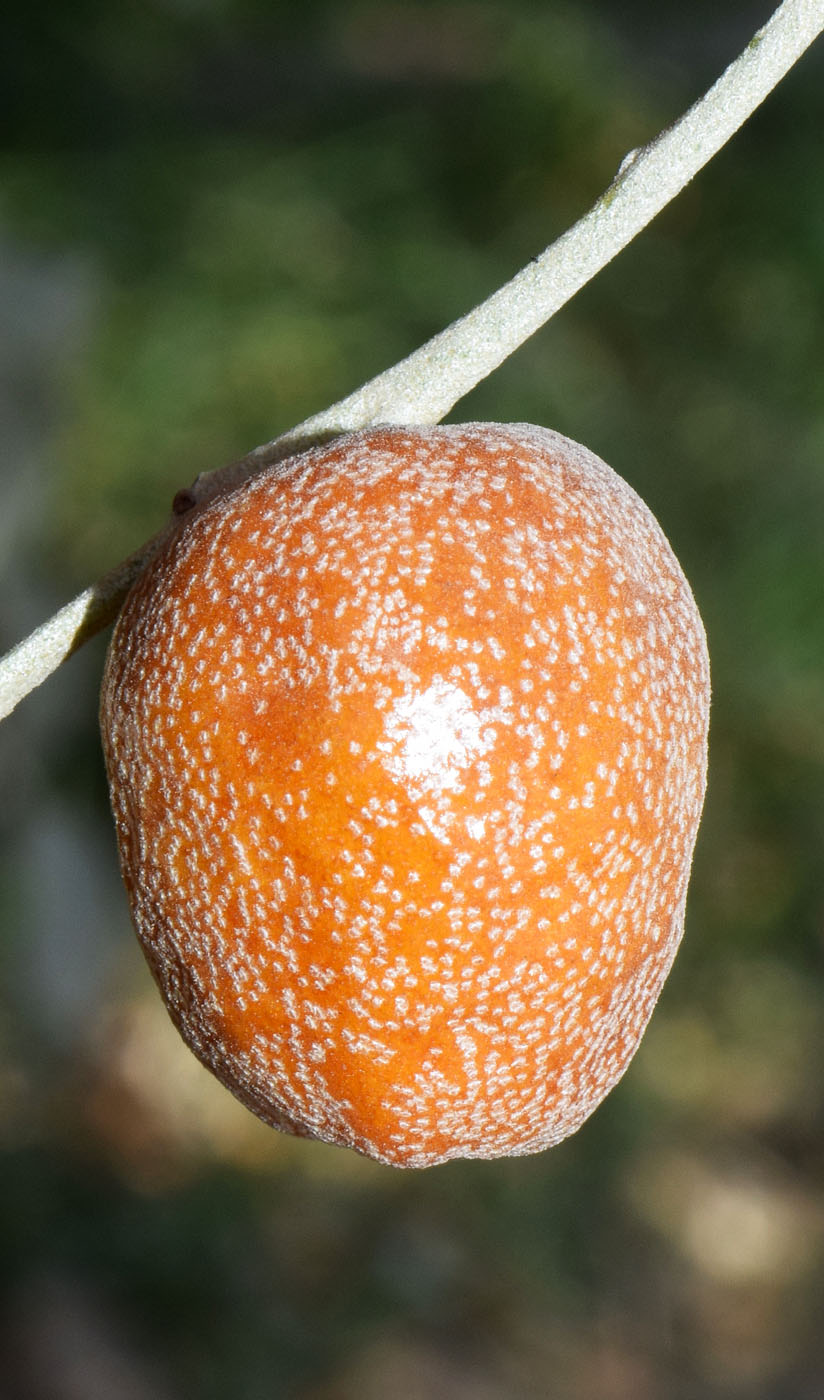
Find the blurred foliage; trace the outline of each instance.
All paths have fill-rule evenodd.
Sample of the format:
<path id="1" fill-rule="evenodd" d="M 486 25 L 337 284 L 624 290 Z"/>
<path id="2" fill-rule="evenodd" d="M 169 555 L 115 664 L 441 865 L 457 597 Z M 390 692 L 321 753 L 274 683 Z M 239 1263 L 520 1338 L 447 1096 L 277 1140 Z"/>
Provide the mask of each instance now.
<path id="1" fill-rule="evenodd" d="M 711 785 L 692 889 L 686 941 L 642 1049 L 623 1083 L 576 1138 L 542 1157 L 405 1174 L 268 1132 L 219 1089 L 177 1043 L 139 960 L 119 887 L 94 723 L 100 645 L 74 662 L 0 728 L 3 842 L 0 869 L 0 1392 L 5 1400 L 191 1397 L 195 1400 L 556 1397 L 560 1400 L 817 1400 L 824 1391 L 824 1348 L 818 1314 L 824 1259 L 824 855 L 824 396 L 824 55 L 818 48 L 669 211 L 454 415 L 543 422 L 589 444 L 634 484 L 661 519 L 691 579 L 709 630 L 715 689 Z M 648 140 L 706 87 L 767 15 L 767 6 L 465 0 L 406 3 L 234 0 L 36 2 L 7 20 L 0 58 L 0 413 L 3 419 L 0 627 L 4 644 L 147 537 L 180 484 L 278 433 L 382 369 L 498 285 L 592 203 L 630 148 Z"/>

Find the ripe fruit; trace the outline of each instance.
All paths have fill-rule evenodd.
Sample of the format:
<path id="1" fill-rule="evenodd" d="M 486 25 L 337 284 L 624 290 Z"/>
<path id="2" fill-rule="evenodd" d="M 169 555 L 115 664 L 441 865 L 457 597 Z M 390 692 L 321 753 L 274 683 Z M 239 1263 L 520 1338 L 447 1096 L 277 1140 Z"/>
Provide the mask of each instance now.
<path id="1" fill-rule="evenodd" d="M 635 493 L 591 452 L 554 433 L 526 425 L 478 425 L 421 429 L 380 428 L 344 437 L 280 464 L 181 520 L 179 531 L 132 590 L 113 635 L 102 689 L 102 729 L 123 873 L 138 934 L 173 1019 L 193 1051 L 253 1112 L 280 1129 L 338 1143 L 399 1167 L 537 1151 L 576 1130 L 622 1074 L 642 1035 L 682 933 L 687 881 L 705 785 L 709 676 L 703 629 L 689 587 L 657 523 Z"/>

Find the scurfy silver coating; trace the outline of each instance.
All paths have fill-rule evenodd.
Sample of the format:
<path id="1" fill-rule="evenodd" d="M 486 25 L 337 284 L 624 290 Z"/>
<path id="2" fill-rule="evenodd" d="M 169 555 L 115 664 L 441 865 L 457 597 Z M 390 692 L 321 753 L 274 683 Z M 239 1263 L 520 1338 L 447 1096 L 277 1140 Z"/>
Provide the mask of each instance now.
<path id="1" fill-rule="evenodd" d="M 276 1126 L 351 1147 L 396 1166 L 426 1166 L 458 1156 L 488 1157 L 537 1151 L 574 1132 L 620 1077 L 639 1042 L 682 934 L 687 883 L 705 786 L 709 672 L 704 632 L 687 582 L 658 524 L 633 490 L 590 451 L 550 431 L 526 425 L 471 425 L 359 432 L 282 464 L 193 516 L 130 594 L 112 640 L 102 692 L 102 727 L 121 861 L 138 935 L 178 1028 L 192 1049 L 255 1113 Z"/>

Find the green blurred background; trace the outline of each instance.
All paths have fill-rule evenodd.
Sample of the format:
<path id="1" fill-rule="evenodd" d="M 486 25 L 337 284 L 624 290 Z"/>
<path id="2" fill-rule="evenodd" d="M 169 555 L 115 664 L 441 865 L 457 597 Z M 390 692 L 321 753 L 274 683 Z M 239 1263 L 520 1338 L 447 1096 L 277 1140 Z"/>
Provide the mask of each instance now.
<path id="1" fill-rule="evenodd" d="M 587 443 L 635 486 L 660 518 L 691 580 L 710 635 L 715 697 L 710 790 L 692 885 L 686 940 L 640 1053 L 610 1099 L 572 1140 L 541 1157 L 403 1173 L 263 1129 L 177 1043 L 140 958 L 120 886 L 95 722 L 103 640 L 71 662 L 0 727 L 0 1388 L 2 1400 L 496 1400 L 822 1400 L 824 1374 L 824 53 L 820 44 L 677 203 L 461 408 L 459 418 L 535 420 Z M 0 645 L 5 647 L 155 530 L 179 485 L 285 429 L 391 363 L 497 286 L 590 206 L 630 148 L 648 140 L 701 93 L 770 13 L 767 4 L 632 0 L 579 5 L 521 0 L 345 4 L 252 0 L 36 0 L 5 21 L 0 63 Z"/>

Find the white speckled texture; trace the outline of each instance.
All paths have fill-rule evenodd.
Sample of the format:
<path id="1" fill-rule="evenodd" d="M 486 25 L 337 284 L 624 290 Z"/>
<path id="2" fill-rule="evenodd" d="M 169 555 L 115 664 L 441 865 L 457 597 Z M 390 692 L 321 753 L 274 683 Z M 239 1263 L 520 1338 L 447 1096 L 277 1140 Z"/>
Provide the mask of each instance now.
<path id="1" fill-rule="evenodd" d="M 688 877 L 705 785 L 710 676 L 703 629 L 689 587 L 661 530 L 639 497 L 595 455 L 555 433 L 527 425 L 472 425 L 359 432 L 282 464 L 181 522 L 180 533 L 132 591 L 112 639 L 102 691 L 102 729 L 123 870 L 139 937 L 177 1026 L 195 1053 L 253 1110 L 275 1126 L 355 1148 L 379 1160 L 405 1166 L 538 1151 L 576 1130 L 622 1074 L 641 1037 L 681 937 Z"/>

